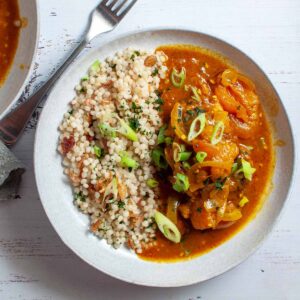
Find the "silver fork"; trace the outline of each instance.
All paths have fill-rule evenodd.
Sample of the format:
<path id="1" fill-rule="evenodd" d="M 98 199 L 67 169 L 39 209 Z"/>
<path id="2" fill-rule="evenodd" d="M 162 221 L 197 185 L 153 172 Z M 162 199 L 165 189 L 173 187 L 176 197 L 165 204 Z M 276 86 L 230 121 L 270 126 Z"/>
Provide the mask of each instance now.
<path id="1" fill-rule="evenodd" d="M 19 105 L 16 109 L 11 112 L 0 121 L 0 139 L 7 145 L 11 145 L 15 144 L 23 131 L 27 123 L 40 102 L 48 92 L 64 71 L 73 61 L 91 40 L 100 34 L 106 32 L 113 30 L 129 11 L 136 2 L 138 0 L 103 0 L 93 11 L 90 16 L 88 29 L 86 31 L 82 40 L 75 50 L 71 54 L 62 65 L 51 77 L 48 81 L 23 103 Z"/>

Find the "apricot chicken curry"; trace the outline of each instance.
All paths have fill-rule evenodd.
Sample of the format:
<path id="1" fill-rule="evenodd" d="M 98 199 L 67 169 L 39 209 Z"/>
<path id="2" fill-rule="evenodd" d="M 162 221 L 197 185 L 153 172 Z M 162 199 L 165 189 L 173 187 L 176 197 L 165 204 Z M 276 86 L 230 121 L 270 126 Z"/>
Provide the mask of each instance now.
<path id="1" fill-rule="evenodd" d="M 156 178 L 160 188 L 160 206 L 155 218 L 158 228 L 155 246 L 146 248 L 140 256 L 145 259 L 158 260 L 174 260 L 202 254 L 221 244 L 235 233 L 250 219 L 254 216 L 260 204 L 271 178 L 273 166 L 273 156 L 271 132 L 252 81 L 240 72 L 230 63 L 220 56 L 207 50 L 189 46 L 163 46 L 156 50 L 164 52 L 167 57 L 168 76 L 160 82 L 159 94 L 161 102 L 161 113 L 164 123 L 158 134 L 157 146 L 152 153 L 152 159 L 159 170 Z"/>

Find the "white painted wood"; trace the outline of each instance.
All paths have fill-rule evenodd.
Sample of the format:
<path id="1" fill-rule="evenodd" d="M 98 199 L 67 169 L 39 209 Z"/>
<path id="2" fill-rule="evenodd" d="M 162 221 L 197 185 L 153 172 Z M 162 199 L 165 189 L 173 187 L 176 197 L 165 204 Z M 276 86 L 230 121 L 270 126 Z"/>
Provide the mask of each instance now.
<path id="1" fill-rule="evenodd" d="M 260 249 L 253 256 L 236 268 L 212 280 L 188 287 L 167 289 L 147 288 L 127 284 L 109 277 L 95 270 L 75 256 L 61 241 L 52 228 L 39 201 L 32 172 L 32 154 L 34 134 L 34 118 L 22 139 L 14 149 L 15 154 L 28 166 L 20 191 L 21 199 L 16 199 L 10 202 L 0 203 L 0 299 L 99 299 L 103 300 L 118 299 L 157 299 L 161 300 L 168 299 L 203 299 L 207 300 L 222 299 L 226 300 L 239 299 L 300 299 L 300 250 L 299 219 L 300 205 L 299 166 L 295 174 L 295 182 L 292 194 L 281 218 L 272 234 Z M 225 0 L 221 1 L 217 0 L 139 0 L 134 9 L 112 34 L 153 26 L 184 26 L 217 36 L 228 41 L 247 53 L 263 68 L 270 77 L 282 98 L 288 113 L 296 137 L 300 136 L 299 116 L 300 108 L 300 1 L 296 0 Z M 40 0 L 41 34 L 37 62 L 29 92 L 52 71 L 67 54 L 83 32 L 89 11 L 97 4 L 98 0 Z"/>

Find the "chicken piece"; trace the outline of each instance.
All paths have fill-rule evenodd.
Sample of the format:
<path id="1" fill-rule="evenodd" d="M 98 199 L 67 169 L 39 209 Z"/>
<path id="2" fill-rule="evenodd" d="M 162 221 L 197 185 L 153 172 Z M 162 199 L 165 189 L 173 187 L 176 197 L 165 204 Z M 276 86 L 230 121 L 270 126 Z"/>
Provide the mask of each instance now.
<path id="1" fill-rule="evenodd" d="M 208 212 L 204 207 L 204 202 L 200 200 L 196 200 L 198 201 L 193 201 L 191 207 L 191 215 L 190 219 L 192 224 L 194 228 L 199 230 L 203 230 L 215 227 L 216 225 L 216 213 L 214 212 Z"/>
<path id="2" fill-rule="evenodd" d="M 201 199 L 193 199 L 191 206 L 191 217 L 190 217 L 192 224 L 195 229 L 205 230 L 211 228 L 216 228 L 219 222 L 221 222 L 226 209 L 228 195 L 229 193 L 229 185 L 225 183 L 221 190 L 215 189 L 214 187 L 210 187 L 203 191 Z"/>

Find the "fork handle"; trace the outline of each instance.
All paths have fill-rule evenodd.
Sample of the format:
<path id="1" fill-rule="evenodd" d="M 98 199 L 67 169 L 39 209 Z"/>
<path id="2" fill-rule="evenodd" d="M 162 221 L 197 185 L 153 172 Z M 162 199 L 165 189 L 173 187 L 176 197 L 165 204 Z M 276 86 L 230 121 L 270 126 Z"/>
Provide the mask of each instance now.
<path id="1" fill-rule="evenodd" d="M 82 50 L 83 50 L 87 43 L 86 39 L 83 39 L 61 66 L 55 72 L 45 84 L 41 87 L 31 96 L 24 102 L 17 107 L 7 115 L 0 121 L 0 138 L 6 145 L 10 146 L 15 144 L 38 105 L 49 90 L 55 83 L 68 66 L 69 66 Z"/>

